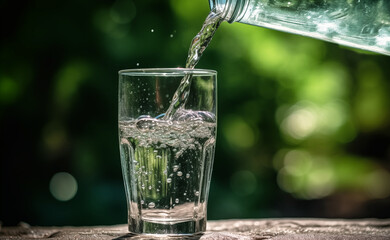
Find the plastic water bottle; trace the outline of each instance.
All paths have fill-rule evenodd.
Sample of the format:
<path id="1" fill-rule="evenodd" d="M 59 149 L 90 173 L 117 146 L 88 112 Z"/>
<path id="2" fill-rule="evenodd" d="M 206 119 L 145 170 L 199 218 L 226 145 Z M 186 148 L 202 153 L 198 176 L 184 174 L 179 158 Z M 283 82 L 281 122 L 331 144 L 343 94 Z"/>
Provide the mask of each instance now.
<path id="1" fill-rule="evenodd" d="M 355 48 L 366 50 L 383 54 L 390 55 L 390 0 L 209 0 L 211 10 L 215 12 L 221 12 L 224 19 L 230 23 L 237 22 L 249 24 L 306 36 L 328 41 Z"/>

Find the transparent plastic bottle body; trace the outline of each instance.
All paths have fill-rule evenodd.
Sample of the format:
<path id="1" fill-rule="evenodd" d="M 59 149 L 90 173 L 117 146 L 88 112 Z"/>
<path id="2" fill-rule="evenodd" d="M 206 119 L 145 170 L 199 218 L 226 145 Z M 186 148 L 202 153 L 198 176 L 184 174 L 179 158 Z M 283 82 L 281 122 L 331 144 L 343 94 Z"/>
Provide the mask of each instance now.
<path id="1" fill-rule="evenodd" d="M 390 55 L 390 0 L 209 0 L 210 6 L 213 11 L 218 11 L 223 12 L 224 19 L 230 22 L 239 22 L 278 30 L 315 38 L 336 43 L 343 45 L 388 55 Z"/>

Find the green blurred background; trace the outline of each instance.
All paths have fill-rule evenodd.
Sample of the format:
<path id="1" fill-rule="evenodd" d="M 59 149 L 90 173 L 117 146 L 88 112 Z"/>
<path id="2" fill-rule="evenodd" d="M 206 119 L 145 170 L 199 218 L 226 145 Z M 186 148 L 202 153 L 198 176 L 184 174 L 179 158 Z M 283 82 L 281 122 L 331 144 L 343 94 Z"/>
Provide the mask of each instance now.
<path id="1" fill-rule="evenodd" d="M 117 131 L 117 70 L 129 68 L 172 67 L 184 66 L 189 44 L 209 12 L 208 0 L 171 0 L 51 1 L 47 0 L 15 1 L 0 1 L 1 36 L 0 59 L 0 131 L 1 199 L 0 221 L 5 225 L 16 225 L 20 220 L 35 225 L 85 225 L 125 223 L 127 219 L 125 197 L 120 167 Z M 237 23 L 229 24 L 225 22 L 221 26 L 197 67 L 218 70 L 219 127 L 215 162 L 208 207 L 208 219 L 286 217 L 330 217 L 335 218 L 390 217 L 390 57 L 361 53 L 320 41 Z"/>

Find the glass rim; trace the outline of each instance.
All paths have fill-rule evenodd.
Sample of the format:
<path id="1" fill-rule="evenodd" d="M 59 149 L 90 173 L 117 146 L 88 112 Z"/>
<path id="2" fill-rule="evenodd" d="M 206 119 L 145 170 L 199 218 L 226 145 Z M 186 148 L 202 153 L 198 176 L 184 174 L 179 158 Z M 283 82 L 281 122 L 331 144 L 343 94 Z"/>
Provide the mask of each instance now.
<path id="1" fill-rule="evenodd" d="M 198 76 L 203 76 L 216 75 L 218 71 L 208 69 L 204 69 L 180 68 L 141 68 L 137 69 L 127 69 L 121 70 L 117 73 L 120 75 L 129 76 L 183 76 L 186 74 L 192 74 Z"/>

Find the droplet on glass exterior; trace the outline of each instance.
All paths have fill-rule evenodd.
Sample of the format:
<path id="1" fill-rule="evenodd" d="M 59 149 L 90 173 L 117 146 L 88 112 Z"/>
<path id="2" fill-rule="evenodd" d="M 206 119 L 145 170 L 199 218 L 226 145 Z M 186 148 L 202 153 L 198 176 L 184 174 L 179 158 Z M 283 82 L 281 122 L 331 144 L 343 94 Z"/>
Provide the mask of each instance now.
<path id="1" fill-rule="evenodd" d="M 155 207 L 155 203 L 154 202 L 150 202 L 148 205 L 148 208 L 154 208 Z"/>
<path id="2" fill-rule="evenodd" d="M 178 171 L 177 173 L 177 177 L 178 175 L 179 177 L 183 175 L 184 174 L 180 171 Z"/>
<path id="3" fill-rule="evenodd" d="M 171 183 L 172 181 L 172 179 L 171 178 L 167 178 L 167 183 Z"/>

